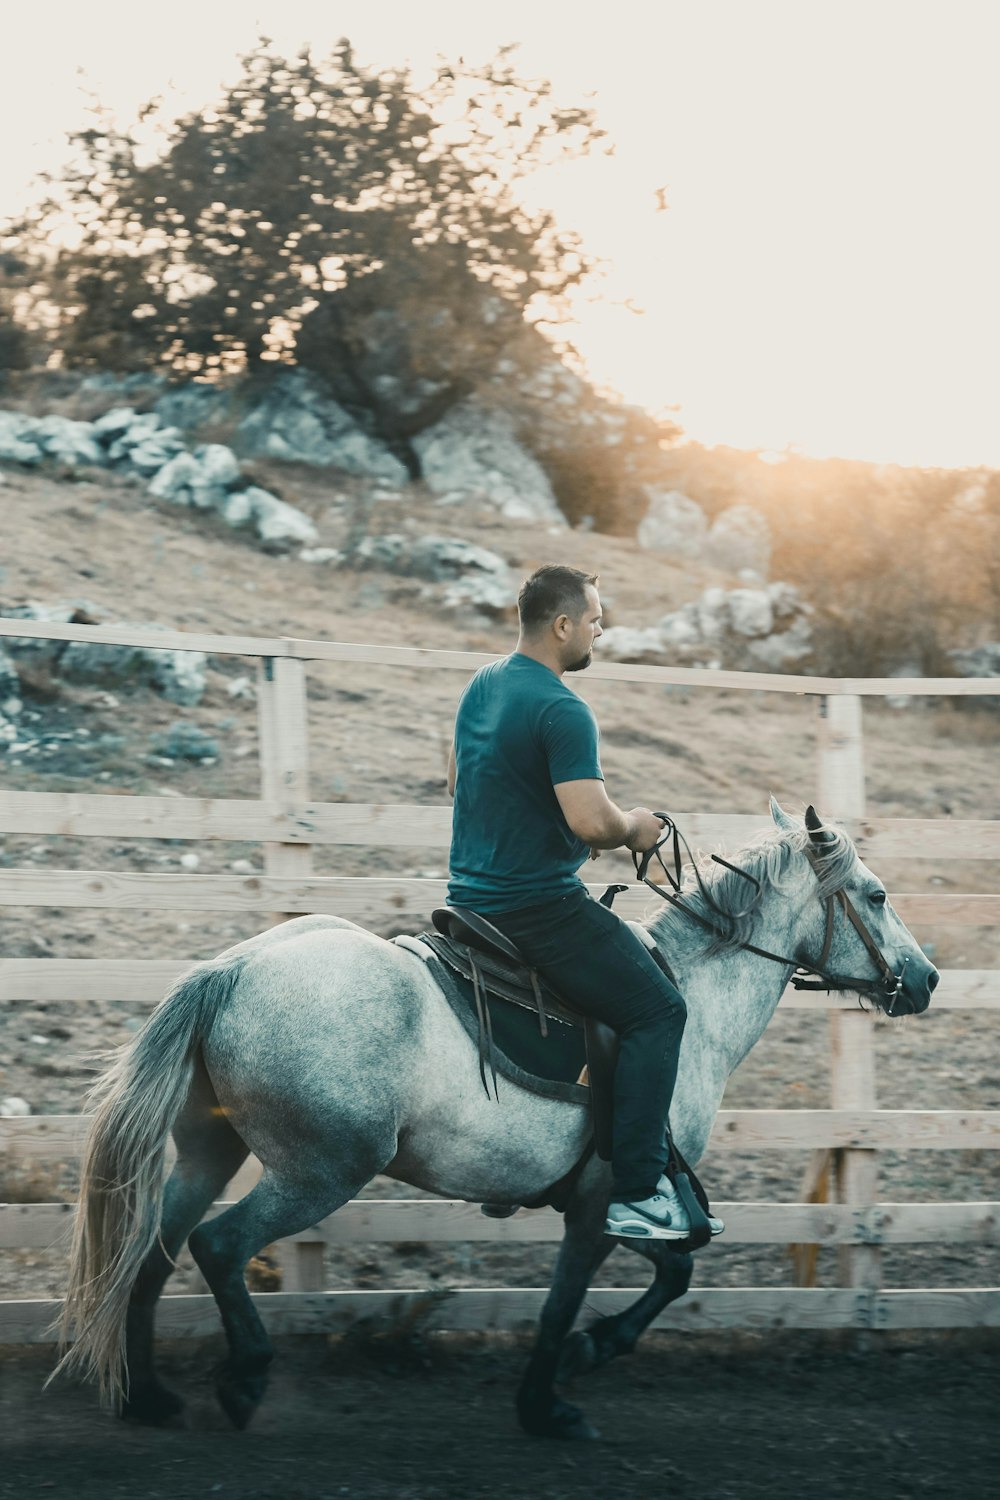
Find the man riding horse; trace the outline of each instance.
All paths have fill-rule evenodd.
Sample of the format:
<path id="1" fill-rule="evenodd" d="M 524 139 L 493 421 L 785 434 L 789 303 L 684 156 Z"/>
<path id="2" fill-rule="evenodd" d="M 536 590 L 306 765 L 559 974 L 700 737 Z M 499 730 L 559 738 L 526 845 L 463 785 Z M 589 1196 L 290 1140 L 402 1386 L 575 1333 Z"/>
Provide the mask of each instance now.
<path id="1" fill-rule="evenodd" d="M 623 813 L 607 795 L 599 757 L 599 729 L 590 707 L 562 681 L 564 674 L 586 669 L 602 631 L 598 579 L 572 567 L 549 564 L 526 579 L 518 596 L 520 632 L 514 653 L 477 671 L 460 699 L 447 783 L 454 802 L 448 902 L 482 915 L 517 945 L 524 959 L 580 1009 L 614 1028 L 621 1041 L 615 1078 L 612 1153 L 613 1189 L 605 1229 L 613 1236 L 683 1240 L 691 1233 L 690 1218 L 665 1170 L 668 1156 L 668 1117 L 687 1011 L 680 993 L 627 923 L 591 896 L 577 872 L 587 855 L 622 847 L 640 853 L 655 846 L 664 821 L 644 806 Z M 719 1219 L 710 1219 L 713 1235 L 724 1229 Z"/>

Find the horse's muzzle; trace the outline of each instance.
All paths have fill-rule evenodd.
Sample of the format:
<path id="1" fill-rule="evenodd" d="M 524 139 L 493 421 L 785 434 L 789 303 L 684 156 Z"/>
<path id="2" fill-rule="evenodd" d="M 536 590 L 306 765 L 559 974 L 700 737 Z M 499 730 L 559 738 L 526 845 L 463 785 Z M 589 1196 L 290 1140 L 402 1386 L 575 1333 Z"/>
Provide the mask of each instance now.
<path id="1" fill-rule="evenodd" d="M 908 963 L 904 970 L 901 984 L 895 997 L 882 1007 L 887 1015 L 896 1016 L 921 1014 L 928 1009 L 934 991 L 940 980 L 940 972 L 926 960 L 923 964 Z"/>

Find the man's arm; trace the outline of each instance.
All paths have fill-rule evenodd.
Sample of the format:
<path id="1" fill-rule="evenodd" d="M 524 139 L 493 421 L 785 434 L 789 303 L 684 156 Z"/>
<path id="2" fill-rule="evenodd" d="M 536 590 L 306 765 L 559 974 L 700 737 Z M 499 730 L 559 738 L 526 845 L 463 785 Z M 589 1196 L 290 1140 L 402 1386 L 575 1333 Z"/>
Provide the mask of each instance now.
<path id="1" fill-rule="evenodd" d="M 608 797 L 603 780 L 587 779 L 557 783 L 554 788 L 566 821 L 572 832 L 594 849 L 612 849 L 624 846 L 635 851 L 645 851 L 655 844 L 664 826 L 663 821 L 648 809 L 640 807 L 625 813 Z"/>

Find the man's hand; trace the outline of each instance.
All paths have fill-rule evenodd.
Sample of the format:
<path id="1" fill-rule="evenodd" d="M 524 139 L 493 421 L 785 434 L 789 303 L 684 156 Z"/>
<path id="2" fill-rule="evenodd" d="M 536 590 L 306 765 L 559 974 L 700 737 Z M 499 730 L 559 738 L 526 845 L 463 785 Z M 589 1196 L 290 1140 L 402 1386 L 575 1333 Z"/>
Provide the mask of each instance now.
<path id="1" fill-rule="evenodd" d="M 626 847 L 635 852 L 645 852 L 654 846 L 662 833 L 665 826 L 664 820 L 648 809 L 639 806 L 626 814 L 630 826 L 628 836 L 625 841 Z"/>

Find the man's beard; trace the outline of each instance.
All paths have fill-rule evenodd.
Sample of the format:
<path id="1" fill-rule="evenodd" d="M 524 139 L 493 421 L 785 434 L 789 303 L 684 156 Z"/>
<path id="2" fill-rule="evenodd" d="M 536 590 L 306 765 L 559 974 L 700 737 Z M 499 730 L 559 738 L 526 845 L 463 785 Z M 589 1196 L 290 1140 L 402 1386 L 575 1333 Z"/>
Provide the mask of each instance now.
<path id="1" fill-rule="evenodd" d="M 592 663 L 593 649 L 591 648 L 585 656 L 566 666 L 564 670 L 567 672 L 576 672 L 584 670 Z"/>

